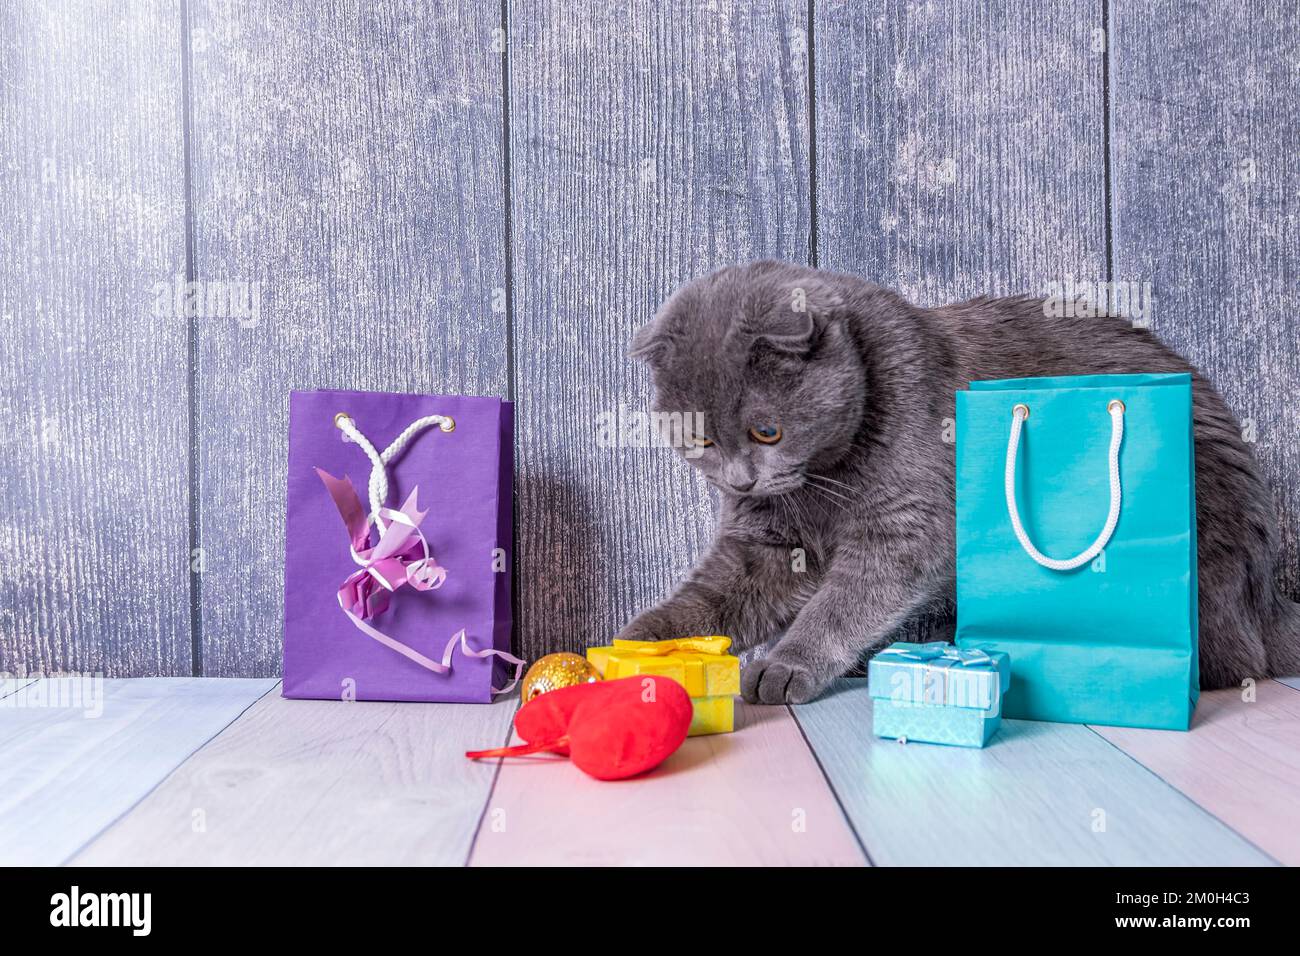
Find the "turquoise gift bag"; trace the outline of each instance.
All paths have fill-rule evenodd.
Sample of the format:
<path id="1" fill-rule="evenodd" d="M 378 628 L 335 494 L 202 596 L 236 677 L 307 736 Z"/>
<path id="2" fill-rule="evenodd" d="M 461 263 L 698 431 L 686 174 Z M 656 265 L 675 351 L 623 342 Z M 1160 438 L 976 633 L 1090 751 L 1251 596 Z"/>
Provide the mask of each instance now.
<path id="1" fill-rule="evenodd" d="M 1186 730 L 1198 697 L 1197 569 L 1191 379 L 1189 374 L 1142 374 L 978 381 L 956 395 L 956 541 L 957 645 L 1008 653 L 1013 679 L 1002 705 L 1004 717 Z"/>

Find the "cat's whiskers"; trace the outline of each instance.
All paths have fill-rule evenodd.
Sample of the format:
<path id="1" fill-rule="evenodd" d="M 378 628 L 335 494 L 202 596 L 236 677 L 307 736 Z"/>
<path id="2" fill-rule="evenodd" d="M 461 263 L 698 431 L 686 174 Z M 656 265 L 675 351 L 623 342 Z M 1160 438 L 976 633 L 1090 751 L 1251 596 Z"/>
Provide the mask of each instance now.
<path id="1" fill-rule="evenodd" d="M 839 499 L 822 497 L 826 490 L 815 486 L 809 486 L 811 491 L 817 494 L 817 500 L 824 510 L 838 514 L 845 514 L 850 512 L 851 506 L 851 502 Z"/>
<path id="2" fill-rule="evenodd" d="M 836 494 L 844 500 L 857 504 L 867 499 L 864 492 L 845 483 L 826 476 L 808 472 L 805 476 L 812 487 L 824 492 Z"/>
<path id="3" fill-rule="evenodd" d="M 788 514 L 784 515 L 787 525 L 794 527 L 802 527 L 811 524 L 809 517 L 802 503 L 794 496 L 793 491 L 774 496 L 795 513 L 793 525 Z"/>
<path id="4" fill-rule="evenodd" d="M 854 499 L 832 488 L 819 485 L 810 482 L 807 486 L 809 490 L 820 495 L 828 496 L 833 499 L 847 504 L 853 503 Z"/>
<path id="5" fill-rule="evenodd" d="M 858 494 L 858 489 L 844 482 L 833 479 L 827 476 L 815 473 L 806 473 L 805 478 L 809 480 L 825 483 L 828 487 L 833 487 L 843 489 L 848 492 L 854 494 Z"/>
<path id="6" fill-rule="evenodd" d="M 803 487 L 816 497 L 818 503 L 836 513 L 850 513 L 853 506 L 858 503 L 855 499 L 838 491 L 833 488 L 819 485 L 810 480 L 805 480 Z M 816 478 L 821 476 L 805 474 L 805 479 Z"/>
<path id="7" fill-rule="evenodd" d="M 806 472 L 804 477 L 824 481 L 850 490 L 854 490 L 851 486 L 846 483 L 817 472 Z"/>

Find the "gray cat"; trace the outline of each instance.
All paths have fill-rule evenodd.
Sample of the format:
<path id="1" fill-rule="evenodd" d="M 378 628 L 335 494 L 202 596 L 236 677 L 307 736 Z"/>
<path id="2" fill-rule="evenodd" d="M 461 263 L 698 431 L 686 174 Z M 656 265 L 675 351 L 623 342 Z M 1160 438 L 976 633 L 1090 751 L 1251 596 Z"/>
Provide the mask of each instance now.
<path id="1" fill-rule="evenodd" d="M 672 595 L 630 622 L 619 637 L 648 640 L 700 634 L 729 634 L 741 649 L 786 634 L 741 677 L 745 699 L 765 703 L 806 702 L 887 642 L 902 624 L 940 620 L 940 636 L 954 604 L 954 445 L 941 439 L 944 419 L 954 417 L 954 392 L 972 380 L 1107 373 L 1192 371 L 1189 364 L 1144 330 L 1116 318 L 1049 318 L 1039 298 L 980 299 L 935 309 L 917 308 L 893 292 L 854 277 L 774 261 L 727 268 L 681 287 L 635 337 L 631 353 L 651 365 L 657 411 L 701 413 L 705 428 L 682 453 L 722 494 L 716 539 Z M 1243 679 L 1300 673 L 1300 606 L 1280 594 L 1273 579 L 1278 536 L 1272 498 L 1231 412 L 1210 384 L 1193 372 L 1200 604 L 1200 675 L 1204 689 L 1236 685 Z M 794 548 L 807 557 L 802 574 L 791 567 Z"/>

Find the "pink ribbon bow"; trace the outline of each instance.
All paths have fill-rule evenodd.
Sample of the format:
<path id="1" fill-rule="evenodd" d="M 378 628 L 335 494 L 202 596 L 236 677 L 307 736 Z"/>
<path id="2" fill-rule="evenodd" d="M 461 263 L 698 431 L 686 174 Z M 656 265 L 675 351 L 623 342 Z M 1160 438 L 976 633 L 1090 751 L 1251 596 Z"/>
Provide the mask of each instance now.
<path id="1" fill-rule="evenodd" d="M 464 629 L 452 635 L 439 662 L 392 638 L 366 622 L 387 609 L 391 596 L 407 584 L 420 591 L 440 588 L 447 578 L 447 570 L 438 565 L 419 526 L 429 512 L 418 509 L 418 488 L 414 488 L 400 509 L 380 508 L 377 517 L 387 522 L 374 546 L 370 546 L 370 526 L 376 519 L 367 515 L 351 481 L 346 476 L 340 480 L 317 467 L 317 472 L 340 513 L 349 535 L 351 555 L 360 567 L 343 582 L 337 594 L 340 607 L 361 632 L 433 672 L 446 673 L 450 670 L 452 654 L 458 642 L 465 654 L 475 657 L 497 656 L 516 665 L 514 678 L 504 690 L 515 685 L 525 661 L 494 648 L 476 650 L 469 647 Z"/>
<path id="2" fill-rule="evenodd" d="M 360 568 L 346 579 L 339 591 L 340 604 L 350 615 L 365 621 L 387 610 L 390 595 L 408 584 L 419 590 L 436 589 L 444 583 L 447 573 L 431 556 L 427 541 L 419 527 L 428 512 L 418 509 L 418 488 L 414 489 L 400 509 L 380 508 L 379 516 L 388 522 L 374 547 L 369 546 L 371 519 L 365 514 L 355 489 L 348 478 L 338 479 L 321 470 L 317 470 L 347 527 L 352 556 Z"/>

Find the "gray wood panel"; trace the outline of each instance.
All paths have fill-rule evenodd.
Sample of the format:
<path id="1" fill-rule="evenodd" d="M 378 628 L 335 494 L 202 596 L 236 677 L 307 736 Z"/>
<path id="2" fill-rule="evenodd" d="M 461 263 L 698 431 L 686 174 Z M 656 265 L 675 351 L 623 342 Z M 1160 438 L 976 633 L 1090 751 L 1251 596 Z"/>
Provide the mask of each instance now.
<path id="1" fill-rule="evenodd" d="M 1150 284 L 1155 299 L 1152 329 L 1196 363 L 1212 379 L 1241 420 L 1275 492 L 1285 539 L 1284 585 L 1293 597 L 1300 597 L 1300 406 L 1295 399 L 1300 385 L 1300 230 L 1297 226 L 1300 136 L 1296 102 L 1300 101 L 1300 15 L 1293 0 L 1266 0 L 1246 6 L 1224 0 L 1196 3 L 1171 0 L 1149 3 L 1113 2 L 1111 99 L 1115 277 Z"/>
<path id="2" fill-rule="evenodd" d="M 271 675 L 279 673 L 287 394 L 292 387 L 339 387 L 518 395 L 517 537 L 521 650 L 528 656 L 600 642 L 671 587 L 711 538 L 714 510 L 706 488 L 665 449 L 597 447 L 598 415 L 645 408 L 649 376 L 623 354 L 631 334 L 677 284 L 726 263 L 771 255 L 861 274 L 929 305 L 985 293 L 1038 292 L 1067 276 L 1152 283 L 1155 331 L 1202 366 L 1246 423 L 1277 497 L 1286 545 L 1284 586 L 1300 596 L 1300 430 L 1296 203 L 1300 26 L 1290 0 L 1260 0 L 1245 16 L 1226 0 L 1112 0 L 1108 25 L 1099 0 L 812 3 L 796 0 L 636 1 L 616 12 L 595 0 L 532 0 L 510 4 L 505 54 L 499 3 L 190 0 L 145 1 L 6 3 L 0 17 L 0 413 L 11 425 L 0 433 L 0 671 L 99 669 L 111 675 L 190 674 L 192 639 L 205 675 Z M 192 190 L 193 273 L 205 298 L 253 282 L 258 314 L 187 314 L 159 291 L 187 278 L 186 185 Z M 198 560 L 199 627 L 191 634 L 189 565 Z M 184 64 L 189 63 L 190 164 L 186 168 Z M 201 555 L 190 555 L 191 473 Z"/>
<path id="3" fill-rule="evenodd" d="M 193 1 L 191 8 L 193 47 L 193 176 L 197 278 L 259 283 L 259 321 L 214 317 L 201 324 L 197 373 L 200 540 L 206 564 L 201 578 L 203 674 L 277 674 L 280 663 L 287 399 L 291 388 L 343 388 L 504 395 L 507 391 L 507 329 L 504 309 L 505 267 L 501 54 L 493 49 L 501 8 L 472 0 L 434 4 L 403 0 L 372 7 L 339 0 L 241 3 Z"/>
<path id="4" fill-rule="evenodd" d="M 750 3 L 637 0 L 614 11 L 605 3 L 552 1 L 511 5 L 510 108 L 515 328 L 518 398 L 518 502 L 522 648 L 527 657 L 604 642 L 637 610 L 656 601 L 679 577 L 711 537 L 712 507 L 704 485 L 667 449 L 597 447 L 598 415 L 647 407 L 648 374 L 624 354 L 632 334 L 677 285 L 716 266 L 767 256 L 806 261 L 809 237 L 806 4 L 784 0 Z"/>
<path id="5" fill-rule="evenodd" d="M 1096 51 L 1094 32 L 1102 27 L 1100 4 L 1093 0 L 992 4 L 979 0 L 920 3 L 876 0 L 868 4 L 817 2 L 815 33 L 817 108 L 818 256 L 821 267 L 854 273 L 896 289 L 921 304 L 934 305 L 978 295 L 1044 291 L 1046 283 L 1068 275 L 1106 278 L 1103 53 Z"/>
<path id="6" fill-rule="evenodd" d="M 815 44 L 817 131 L 817 257 L 820 267 L 858 275 L 897 290 L 919 304 L 931 306 L 978 296 L 1042 291 L 1067 276 L 1106 279 L 1104 128 L 1104 46 L 1095 33 L 1102 25 L 1100 5 L 1090 0 L 1053 0 L 1041 3 L 988 4 L 980 0 L 920 4 L 899 0 L 854 4 L 816 2 Z M 898 639 L 925 639 L 948 615 L 937 613 L 904 628 Z"/>
<path id="7" fill-rule="evenodd" d="M 0 579 L 0 672 L 101 671 L 111 675 L 169 675 L 190 673 L 187 498 L 188 452 L 186 318 L 155 308 L 155 287 L 184 272 L 184 183 L 179 3 L 25 2 L 0 5 L 0 379 Z"/>

